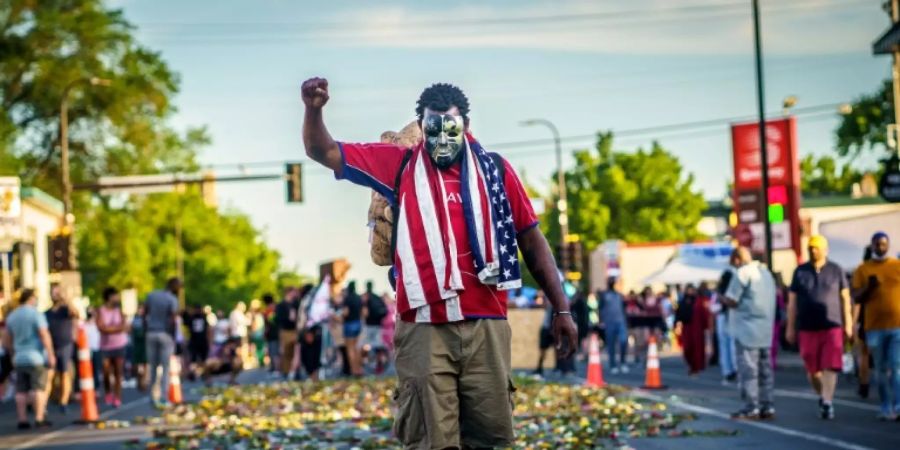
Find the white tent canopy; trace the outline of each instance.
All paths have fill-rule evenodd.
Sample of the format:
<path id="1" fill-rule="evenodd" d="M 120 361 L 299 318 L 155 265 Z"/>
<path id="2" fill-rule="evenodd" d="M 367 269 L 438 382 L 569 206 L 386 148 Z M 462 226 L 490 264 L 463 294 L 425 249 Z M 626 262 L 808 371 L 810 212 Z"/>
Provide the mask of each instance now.
<path id="1" fill-rule="evenodd" d="M 697 283 L 705 281 L 713 281 L 718 280 L 723 272 L 727 267 L 727 262 L 715 259 L 694 257 L 688 258 L 680 256 L 672 259 L 661 269 L 643 280 L 644 285 L 659 284 L 678 284 Z"/>

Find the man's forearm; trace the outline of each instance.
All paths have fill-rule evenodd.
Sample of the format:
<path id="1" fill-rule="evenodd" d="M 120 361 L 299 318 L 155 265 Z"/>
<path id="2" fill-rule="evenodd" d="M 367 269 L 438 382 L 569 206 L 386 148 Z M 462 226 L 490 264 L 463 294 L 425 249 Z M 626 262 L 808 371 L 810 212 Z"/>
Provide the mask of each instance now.
<path id="1" fill-rule="evenodd" d="M 323 120 L 322 109 L 307 107 L 304 115 L 303 134 L 303 139 L 307 155 L 312 159 L 323 164 L 328 165 L 328 158 L 329 154 L 337 150 L 337 144 L 331 136 L 326 127 Z"/>
<path id="2" fill-rule="evenodd" d="M 544 292 L 556 312 L 563 311 L 569 311 L 569 305 L 565 298 L 554 259 L 546 239 L 537 227 L 535 227 L 519 235 L 518 240 L 524 261 L 532 275 Z"/>

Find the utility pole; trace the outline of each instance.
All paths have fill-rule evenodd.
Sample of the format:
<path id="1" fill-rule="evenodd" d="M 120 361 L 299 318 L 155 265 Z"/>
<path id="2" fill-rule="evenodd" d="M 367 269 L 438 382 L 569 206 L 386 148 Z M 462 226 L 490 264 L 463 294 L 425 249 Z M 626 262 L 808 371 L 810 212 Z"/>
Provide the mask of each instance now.
<path id="1" fill-rule="evenodd" d="M 759 128 L 762 194 L 763 205 L 768 205 L 768 194 L 769 182 L 765 108 L 765 98 L 761 38 L 759 4 L 758 0 L 752 0 L 754 30 L 757 95 L 759 122 Z M 772 231 L 767 207 L 763 207 L 765 254 L 766 264 L 771 272 L 773 264 L 772 256 Z"/>
<path id="2" fill-rule="evenodd" d="M 895 127 L 900 125 L 900 97 L 900 48 L 895 47 L 892 53 L 893 57 L 892 74 L 893 81 L 892 85 L 893 89 L 894 117 L 894 121 Z M 894 24 L 900 22 L 900 0 L 891 0 L 891 19 Z M 896 136 L 892 136 L 892 137 L 896 143 Z M 896 150 L 900 149 L 900 144 Z"/>
<path id="3" fill-rule="evenodd" d="M 559 222 L 561 233 L 560 244 L 561 242 L 561 252 L 566 252 L 565 246 L 569 233 L 567 207 L 567 191 L 562 164 L 562 158 L 561 139 L 557 128 L 551 121 L 544 119 L 532 119 L 520 122 L 522 126 L 543 125 L 548 127 L 553 135 L 555 150 L 557 174 L 557 186 L 559 194 L 559 199 L 557 206 L 559 213 Z"/>

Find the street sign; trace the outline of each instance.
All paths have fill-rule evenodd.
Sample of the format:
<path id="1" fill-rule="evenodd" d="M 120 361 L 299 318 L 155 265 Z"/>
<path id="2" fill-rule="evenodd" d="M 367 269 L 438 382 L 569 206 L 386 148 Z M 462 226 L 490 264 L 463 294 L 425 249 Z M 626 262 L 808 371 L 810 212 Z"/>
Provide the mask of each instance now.
<path id="1" fill-rule="evenodd" d="M 882 176 L 879 185 L 879 192 L 884 200 L 895 203 L 900 202 L 900 157 L 895 153 L 892 157 L 885 161 L 885 171 Z"/>
<path id="2" fill-rule="evenodd" d="M 100 186 L 99 193 L 102 195 L 108 195 L 121 193 L 136 194 L 145 194 L 174 192 L 178 181 L 187 178 L 196 178 L 200 176 L 196 174 L 187 175 L 183 174 L 173 174 L 168 174 L 137 175 L 125 176 L 110 176 L 100 177 L 97 184 Z"/>
<path id="3" fill-rule="evenodd" d="M 10 251 L 13 244 L 21 238 L 22 232 L 22 224 L 21 220 L 22 208 L 20 190 L 20 181 L 18 177 L 0 177 L 0 251 Z"/>

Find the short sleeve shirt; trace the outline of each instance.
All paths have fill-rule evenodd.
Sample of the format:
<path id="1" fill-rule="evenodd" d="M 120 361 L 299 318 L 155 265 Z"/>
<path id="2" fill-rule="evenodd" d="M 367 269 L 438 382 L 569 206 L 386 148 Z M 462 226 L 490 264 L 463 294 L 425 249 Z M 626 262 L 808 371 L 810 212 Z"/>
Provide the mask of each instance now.
<path id="1" fill-rule="evenodd" d="M 865 304 L 864 329 L 867 331 L 900 328 L 900 260 L 892 258 L 881 261 L 870 260 L 860 265 L 854 273 L 852 283 L 854 289 L 862 289 L 868 285 L 870 276 L 878 279 L 879 285 Z"/>
<path id="2" fill-rule="evenodd" d="M 752 262 L 739 268 L 731 269 L 733 273 L 723 296 L 735 301 L 739 304 L 729 310 L 729 328 L 734 338 L 743 346 L 749 348 L 766 348 L 771 347 L 776 305 L 776 289 L 774 279 L 769 270 L 757 262 Z"/>
<path id="3" fill-rule="evenodd" d="M 441 172 L 453 232 L 456 237 L 458 264 L 461 272 L 464 290 L 460 293 L 460 305 L 465 319 L 489 318 L 504 319 L 507 313 L 508 293 L 481 283 L 477 276 L 469 242 L 468 231 L 463 213 L 459 163 Z M 343 159 L 343 165 L 337 177 L 375 190 L 390 200 L 394 200 L 394 185 L 407 148 L 391 144 L 380 143 L 364 144 L 339 143 Z M 538 221 L 524 187 L 513 168 L 504 158 L 504 186 L 511 209 L 515 230 L 519 234 L 537 225 Z M 401 312 L 401 318 L 410 323 L 415 320 L 415 310 Z M 407 304 L 404 289 L 398 289 L 397 296 L 398 307 Z M 412 182 L 413 170 L 402 173 L 401 185 Z M 397 286 L 402 286 L 402 274 L 398 274 Z"/>
<path id="4" fill-rule="evenodd" d="M 72 345 L 74 340 L 73 334 L 74 320 L 68 307 L 64 305 L 57 308 L 52 308 L 46 311 L 45 314 L 54 347 L 60 347 Z"/>
<path id="5" fill-rule="evenodd" d="M 803 331 L 814 331 L 823 330 L 842 326 L 842 306 L 841 291 L 847 288 L 847 282 L 843 269 L 829 260 L 818 272 L 812 263 L 806 263 L 798 266 L 794 273 L 790 289 L 796 296 L 797 302 L 797 329 Z"/>
<path id="6" fill-rule="evenodd" d="M 48 328 L 45 315 L 38 312 L 34 306 L 28 305 L 22 305 L 15 309 L 9 316 L 7 320 L 7 331 L 12 334 L 12 341 L 14 354 L 13 363 L 14 367 L 33 367 L 40 366 L 46 363 L 45 350 L 39 334 L 39 330 Z"/>
<path id="7" fill-rule="evenodd" d="M 172 315 L 178 310 L 178 299 L 171 292 L 163 290 L 158 290 L 148 294 L 145 307 L 146 311 L 147 327 L 147 332 L 167 332 L 172 333 L 173 329 Z"/>

